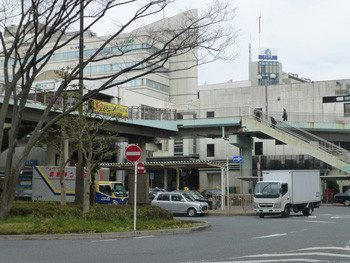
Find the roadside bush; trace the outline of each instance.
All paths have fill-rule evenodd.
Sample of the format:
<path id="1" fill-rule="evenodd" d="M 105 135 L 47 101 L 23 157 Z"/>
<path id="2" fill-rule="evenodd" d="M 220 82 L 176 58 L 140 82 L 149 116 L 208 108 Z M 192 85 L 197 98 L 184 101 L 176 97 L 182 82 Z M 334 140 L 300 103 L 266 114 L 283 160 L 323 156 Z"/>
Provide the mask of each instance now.
<path id="1" fill-rule="evenodd" d="M 10 217 L 23 217 L 36 216 L 46 218 L 51 218 L 56 216 L 63 217 L 69 217 L 82 218 L 82 206 L 71 203 L 69 203 L 65 206 L 61 206 L 58 202 L 46 202 L 16 201 L 13 206 L 10 212 Z M 85 218 L 91 220 L 95 220 L 112 221 L 118 219 L 122 221 L 128 218 L 133 219 L 133 205 L 112 205 L 96 204 L 90 207 L 90 211 L 86 214 Z M 142 220 L 160 219 L 165 220 L 173 220 L 173 214 L 158 207 L 149 205 L 137 206 L 137 217 Z"/>
<path id="2" fill-rule="evenodd" d="M 10 216 L 19 216 L 23 217 L 34 216 L 38 216 L 46 218 L 57 216 L 62 216 L 77 217 L 81 216 L 82 212 L 82 206 L 77 205 L 73 204 L 67 204 L 66 206 L 62 206 L 56 202 L 42 202 L 20 201 L 16 201 L 10 211 Z"/>
<path id="3" fill-rule="evenodd" d="M 10 216 L 5 220 L 0 222 L 0 235 L 5 234 L 53 234 L 76 233 L 122 232 L 133 230 L 133 223 L 134 209 L 133 205 L 101 205 L 97 204 L 91 207 L 89 212 L 84 217 L 82 211 L 82 206 L 70 203 L 65 206 L 61 206 L 58 202 L 48 202 L 16 201 L 13 206 L 10 212 Z M 173 215 L 169 212 L 158 207 L 149 205 L 137 206 L 137 230 L 153 230 L 189 227 L 194 224 L 188 221 L 174 220 Z"/>

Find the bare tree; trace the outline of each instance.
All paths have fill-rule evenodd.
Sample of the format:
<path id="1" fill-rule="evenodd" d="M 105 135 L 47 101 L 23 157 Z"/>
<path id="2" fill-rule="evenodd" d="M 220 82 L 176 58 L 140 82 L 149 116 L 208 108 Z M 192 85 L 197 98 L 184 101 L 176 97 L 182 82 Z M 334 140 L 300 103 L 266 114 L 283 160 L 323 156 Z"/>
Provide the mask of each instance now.
<path id="1" fill-rule="evenodd" d="M 31 87 L 38 76 L 44 71 L 46 66 L 55 53 L 65 46 L 79 38 L 79 31 L 72 31 L 79 20 L 81 0 L 3 0 L 0 5 L 0 38 L 2 49 L 0 54 L 3 65 L 2 79 L 5 91 L 0 110 L 0 147 L 2 147 L 4 138 L 8 137 L 8 142 L 4 188 L 1 198 L 0 207 L 0 220 L 5 219 L 8 215 L 12 205 L 20 172 L 30 151 L 45 131 L 60 119 L 74 111 L 83 103 L 99 92 L 155 72 L 163 71 L 165 64 L 169 59 L 192 53 L 198 58 L 192 65 L 185 65 L 174 70 L 183 70 L 218 59 L 232 59 L 223 51 L 235 42 L 236 34 L 225 22 L 233 18 L 234 10 L 226 2 L 214 1 L 203 14 L 197 16 L 195 12 L 187 12 L 187 17 L 180 22 L 170 26 L 165 23 L 154 28 L 146 27 L 139 31 L 134 31 L 134 35 L 148 41 L 149 45 L 140 47 L 146 51 L 138 62 L 130 64 L 116 72 L 100 77 L 83 77 L 87 80 L 99 80 L 101 84 L 81 97 L 65 111 L 58 114 L 51 118 L 49 116 L 54 104 L 70 83 L 78 80 L 80 72 L 91 63 L 115 57 L 122 57 L 132 51 L 121 48 L 120 52 L 107 54 L 102 53 L 104 49 L 115 44 L 119 36 L 127 32 L 132 24 L 138 21 L 161 12 L 172 0 L 149 0 L 145 1 L 125 0 L 118 1 L 112 0 L 85 0 L 83 6 L 85 13 L 86 21 L 83 31 L 87 32 L 104 17 L 107 11 L 128 5 L 134 10 L 132 17 L 117 25 L 115 31 L 104 39 L 104 43 L 86 58 L 82 66 L 76 65 L 67 79 L 63 81 L 57 89 L 48 103 L 18 160 L 13 159 L 17 143 L 19 131 Z M 11 127 L 6 137 L 4 131 L 5 120 L 11 118 Z M 10 108 L 11 116 L 7 116 Z"/>
<path id="2" fill-rule="evenodd" d="M 92 107 L 85 109 L 82 114 L 81 114 L 70 117 L 70 126 L 68 130 L 70 134 L 76 134 L 72 138 L 75 142 L 77 144 L 75 148 L 78 148 L 82 150 L 83 155 L 86 165 L 86 179 L 84 183 L 83 206 L 83 213 L 85 214 L 89 211 L 90 203 L 90 195 L 95 194 L 89 190 L 94 189 L 94 176 L 93 172 L 100 161 L 110 159 L 118 153 L 118 149 L 114 146 L 117 138 L 115 133 L 104 131 L 103 136 L 99 136 L 98 132 L 101 132 L 101 127 L 104 127 L 108 125 L 111 117 L 95 114 Z"/>

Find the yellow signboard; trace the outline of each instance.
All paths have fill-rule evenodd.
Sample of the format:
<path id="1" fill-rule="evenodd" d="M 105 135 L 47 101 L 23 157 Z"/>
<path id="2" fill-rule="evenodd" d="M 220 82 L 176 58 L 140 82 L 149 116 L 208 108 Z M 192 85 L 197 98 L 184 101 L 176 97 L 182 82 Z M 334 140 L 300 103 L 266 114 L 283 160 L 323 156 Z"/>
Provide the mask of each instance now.
<path id="1" fill-rule="evenodd" d="M 94 111 L 97 112 L 113 115 L 118 116 L 125 118 L 128 118 L 128 107 L 119 105 L 96 100 L 94 100 L 93 103 Z"/>

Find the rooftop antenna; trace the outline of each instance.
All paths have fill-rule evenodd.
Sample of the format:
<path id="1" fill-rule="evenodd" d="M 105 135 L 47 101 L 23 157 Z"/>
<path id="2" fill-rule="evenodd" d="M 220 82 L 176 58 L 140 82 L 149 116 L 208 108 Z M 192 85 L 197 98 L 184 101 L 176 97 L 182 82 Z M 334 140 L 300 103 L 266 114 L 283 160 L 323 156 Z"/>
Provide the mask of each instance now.
<path id="1" fill-rule="evenodd" d="M 261 11 L 260 9 L 259 22 L 259 48 L 260 50 L 261 36 Z"/>
<path id="2" fill-rule="evenodd" d="M 248 46 L 249 48 L 249 64 L 251 61 L 251 34 L 250 37 L 250 42 Z"/>

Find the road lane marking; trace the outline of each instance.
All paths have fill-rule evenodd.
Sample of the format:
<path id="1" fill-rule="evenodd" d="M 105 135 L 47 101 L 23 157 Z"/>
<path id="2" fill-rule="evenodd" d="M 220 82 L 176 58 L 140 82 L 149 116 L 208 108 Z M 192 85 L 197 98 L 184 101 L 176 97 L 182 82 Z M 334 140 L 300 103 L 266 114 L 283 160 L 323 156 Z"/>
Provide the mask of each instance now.
<path id="1" fill-rule="evenodd" d="M 305 253 L 290 253 L 272 254 L 265 254 L 255 255 L 251 255 L 240 257 L 241 258 L 247 258 L 260 257 L 264 258 L 269 257 L 278 257 L 297 256 L 318 256 L 333 257 L 337 257 L 346 258 L 350 259 L 350 255 L 348 254 L 336 254 L 332 253 L 316 252 L 309 252 Z"/>
<path id="2" fill-rule="evenodd" d="M 312 247 L 308 248 L 299 249 L 296 251 L 300 251 L 315 250 L 339 250 L 350 251 L 350 248 L 346 247 Z"/>
<path id="3" fill-rule="evenodd" d="M 287 219 L 277 219 L 275 220 L 282 221 L 298 222 L 316 223 L 332 224 L 337 224 L 337 222 L 327 221 L 311 220 L 303 220 Z"/>
<path id="4" fill-rule="evenodd" d="M 117 239 L 105 239 L 103 240 L 94 240 L 90 242 L 106 242 L 117 241 Z"/>
<path id="5" fill-rule="evenodd" d="M 137 239 L 150 238 L 155 236 L 152 235 L 150 236 L 145 236 L 135 237 L 132 239 Z"/>
<path id="6" fill-rule="evenodd" d="M 253 239 L 260 239 L 274 237 L 278 237 L 287 235 L 287 233 L 282 233 L 280 234 L 276 234 L 264 236 L 256 237 L 251 238 Z"/>
<path id="7" fill-rule="evenodd" d="M 270 260 L 272 259 L 264 260 L 251 260 L 245 261 L 247 260 L 241 261 L 220 261 L 220 263 L 258 263 L 281 262 L 312 262 L 310 263 L 319 262 L 326 262 L 322 260 L 311 259 L 299 258 L 296 259 L 282 259 Z M 207 263 L 216 263 L 214 262 L 204 262 Z"/>

